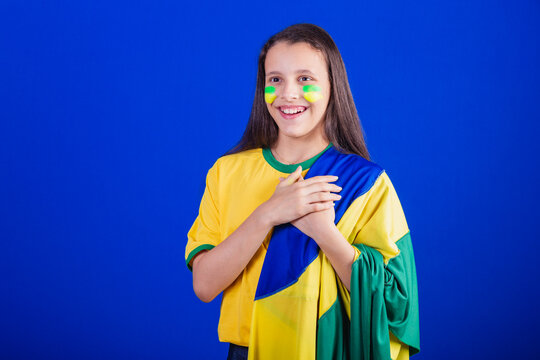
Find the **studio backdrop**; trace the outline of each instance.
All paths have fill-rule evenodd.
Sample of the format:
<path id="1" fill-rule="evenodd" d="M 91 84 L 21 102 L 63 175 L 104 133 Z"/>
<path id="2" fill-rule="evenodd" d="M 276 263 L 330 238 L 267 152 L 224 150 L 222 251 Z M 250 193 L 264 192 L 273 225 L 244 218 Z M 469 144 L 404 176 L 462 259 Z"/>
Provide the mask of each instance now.
<path id="1" fill-rule="evenodd" d="M 225 359 L 227 348 L 217 337 L 220 297 L 206 305 L 193 294 L 191 273 L 184 262 L 187 233 L 197 215 L 208 168 L 238 141 L 247 123 L 253 101 L 259 50 L 270 36 L 292 24 L 306 22 L 321 26 L 333 37 L 342 55 L 372 161 L 384 168 L 394 184 L 406 216 L 414 248 L 418 279 L 421 351 L 416 359 L 473 359 L 534 358 L 540 313 L 537 308 L 539 191 L 538 138 L 540 114 L 540 3 L 536 1 L 490 2 L 473 0 L 444 2 L 361 1 L 347 2 L 235 2 L 127 1 L 2 1 L 0 10 L 0 359 Z"/>

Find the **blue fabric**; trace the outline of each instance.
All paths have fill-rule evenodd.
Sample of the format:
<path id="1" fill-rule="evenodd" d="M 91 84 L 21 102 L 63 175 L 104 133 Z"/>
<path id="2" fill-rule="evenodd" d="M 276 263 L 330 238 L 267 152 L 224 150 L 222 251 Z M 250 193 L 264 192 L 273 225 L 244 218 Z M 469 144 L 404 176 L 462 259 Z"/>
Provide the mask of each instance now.
<path id="1" fill-rule="evenodd" d="M 308 266 L 319 255 L 319 249 L 317 243 L 288 222 L 275 227 L 271 240 L 268 247 L 255 296 L 256 300 L 272 295 L 295 283 Z M 335 223 L 337 224 L 351 203 L 370 189 L 383 171 L 382 167 L 355 154 L 344 154 L 332 147 L 326 151 L 315 161 L 306 174 L 305 179 L 322 175 L 334 175 L 340 178 L 333 183 L 343 188 L 339 194 L 343 197 L 335 203 Z"/>
<path id="2" fill-rule="evenodd" d="M 234 344 L 230 343 L 229 346 L 229 350 L 227 360 L 247 360 L 248 356 L 248 347 L 241 346 Z"/>

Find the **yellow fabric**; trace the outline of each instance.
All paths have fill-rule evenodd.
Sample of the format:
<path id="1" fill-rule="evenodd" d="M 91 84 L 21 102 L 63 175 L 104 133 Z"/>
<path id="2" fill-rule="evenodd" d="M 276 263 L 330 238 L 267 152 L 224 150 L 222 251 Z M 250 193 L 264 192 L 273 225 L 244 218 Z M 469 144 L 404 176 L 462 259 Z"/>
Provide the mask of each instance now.
<path id="1" fill-rule="evenodd" d="M 386 172 L 383 172 L 369 191 L 355 200 L 347 210 L 337 226 L 341 233 L 352 243 L 361 243 L 376 249 L 382 254 L 386 265 L 391 258 L 399 255 L 399 250 L 395 242 L 409 231 L 408 225 L 401 204 L 394 187 Z M 392 360 L 400 360 L 409 359 L 409 347 L 401 342 L 389 331 L 390 337 L 390 348 Z M 345 300 L 345 308 L 350 318 L 350 295 L 342 290 L 341 294 Z M 356 252 L 355 261 L 360 254 L 360 250 L 355 247 Z"/>
<path id="2" fill-rule="evenodd" d="M 309 314 L 313 314 L 317 312 L 319 292 L 318 280 L 321 263 L 318 257 L 299 278 L 296 283 L 281 291 L 275 296 L 264 298 L 257 301 L 258 315 L 253 321 L 260 321 L 263 326 L 257 327 L 262 331 L 252 334 L 251 343 L 263 343 L 267 346 L 249 346 L 248 359 L 283 359 L 282 354 L 285 348 L 288 359 L 315 359 L 316 351 L 316 337 L 317 319 L 313 318 L 311 322 L 304 322 L 301 326 L 297 326 L 296 322 L 299 316 L 303 318 L 309 318 Z"/>
<path id="3" fill-rule="evenodd" d="M 314 360 L 316 355 L 316 325 L 318 320 L 323 317 L 335 302 L 339 290 L 348 317 L 350 318 L 350 294 L 341 281 L 325 255 L 320 251 L 318 256 L 306 269 L 297 282 L 267 297 L 257 300 L 254 305 L 254 315 L 248 355 L 249 360 L 267 360 L 284 358 Z M 402 208 L 394 188 L 387 174 L 383 172 L 368 191 L 353 201 L 337 224 L 337 228 L 349 243 L 362 243 L 378 250 L 383 256 L 385 263 L 400 253 L 395 242 L 409 231 Z M 408 347 L 402 343 L 390 332 L 390 350 L 392 359 L 408 359 Z M 356 253 L 355 259 L 361 254 L 355 247 Z M 319 299 L 318 309 L 312 309 Z M 279 339 L 279 346 L 275 345 Z"/>
<path id="4" fill-rule="evenodd" d="M 268 164 L 261 153 L 263 149 L 259 148 L 221 157 L 217 160 L 209 170 L 206 177 L 206 187 L 200 205 L 199 213 L 188 233 L 188 239 L 185 255 L 186 260 L 200 245 L 211 245 L 216 246 L 225 239 L 261 204 L 270 198 L 279 182 L 279 177 L 286 177 L 290 174 L 278 171 Z M 218 331 L 219 341 L 228 342 L 248 347 L 250 331 L 253 302 L 258 281 L 271 232 L 269 232 L 261 247 L 238 278 L 223 293 Z M 308 169 L 303 169 L 302 174 L 306 175 Z"/>
<path id="5" fill-rule="evenodd" d="M 201 245 L 216 246 L 225 239 L 261 204 L 270 198 L 279 182 L 279 178 L 290 175 L 274 169 L 263 157 L 262 149 L 258 148 L 219 158 L 207 173 L 205 190 L 200 205 L 199 213 L 188 233 L 185 258 L 193 257 L 200 249 Z M 394 242 L 407 232 L 408 228 L 397 197 L 388 176 L 383 172 L 369 191 L 353 202 L 337 225 L 340 232 L 351 243 L 363 243 L 380 251 L 386 262 L 400 252 Z M 350 295 L 335 273 L 326 256 L 322 254 L 312 263 L 301 276 L 298 282 L 283 291 L 283 302 L 265 303 L 266 298 L 258 301 L 264 310 L 258 321 L 265 321 L 265 316 L 279 314 L 283 324 L 287 324 L 287 314 L 305 312 L 324 314 L 336 300 L 338 290 L 344 300 L 347 313 L 350 318 Z M 245 346 L 249 346 L 254 298 L 268 243 L 272 232 L 270 231 L 260 248 L 237 279 L 223 292 L 218 330 L 219 340 Z M 255 334 L 254 336 L 266 336 L 271 341 L 279 335 L 280 343 L 276 348 L 292 348 L 301 359 L 314 359 L 316 319 L 303 324 L 300 328 L 288 326 L 268 327 L 264 334 Z M 392 359 L 408 359 L 408 348 L 390 334 Z M 306 289 L 310 300 L 307 307 L 299 308 L 295 298 L 300 288 Z M 250 351 L 250 358 L 265 358 L 260 354 Z M 303 169 L 302 176 L 306 175 L 308 169 Z M 357 260 L 360 253 L 355 247 Z"/>
<path id="6" fill-rule="evenodd" d="M 398 340 L 392 333 L 393 332 L 389 332 L 390 336 L 390 341 L 391 359 L 394 360 L 402 360 L 409 359 L 409 347 Z"/>

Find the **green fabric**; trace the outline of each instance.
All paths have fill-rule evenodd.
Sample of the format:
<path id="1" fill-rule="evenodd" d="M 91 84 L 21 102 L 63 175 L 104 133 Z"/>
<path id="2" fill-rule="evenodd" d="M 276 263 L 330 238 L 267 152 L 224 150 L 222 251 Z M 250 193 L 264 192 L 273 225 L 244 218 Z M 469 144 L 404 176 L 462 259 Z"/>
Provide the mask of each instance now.
<path id="1" fill-rule="evenodd" d="M 203 250 L 210 250 L 214 248 L 216 246 L 209 244 L 203 244 L 192 250 L 188 256 L 188 257 L 186 260 L 186 264 L 190 271 L 192 271 L 192 268 L 189 263 L 190 263 L 192 258 L 199 252 Z"/>
<path id="2" fill-rule="evenodd" d="M 409 232 L 396 243 L 401 252 L 385 265 L 382 255 L 375 249 L 362 244 L 354 244 L 361 252 L 360 256 L 353 264 L 351 278 L 351 317 L 350 322 L 339 293 L 336 301 L 332 306 L 318 321 L 317 336 L 317 360 L 340 360 L 351 359 L 374 360 L 391 360 L 389 330 L 401 341 L 409 346 L 409 357 L 420 352 L 418 298 L 415 263 L 410 234 Z"/>
<path id="3" fill-rule="evenodd" d="M 316 360 L 337 360 L 339 359 L 344 360 L 349 359 L 349 320 L 342 303 L 340 296 L 338 292 L 338 297 L 330 309 L 325 312 L 318 322 L 317 333 L 317 341 Z"/>
<path id="4" fill-rule="evenodd" d="M 286 173 L 292 173 L 297 169 L 299 165 L 302 166 L 302 170 L 310 168 L 315 161 L 328 149 L 334 145 L 330 141 L 329 145 L 318 154 L 311 158 L 301 163 L 295 164 L 285 164 L 278 161 L 273 155 L 270 149 L 266 147 L 262 149 L 263 156 L 267 163 L 275 169 L 281 172 Z"/>
<path id="5" fill-rule="evenodd" d="M 415 264 L 410 231 L 395 243 L 400 250 L 400 254 L 390 260 L 386 266 L 382 256 L 377 250 L 361 244 L 354 244 L 361 252 L 359 258 L 353 263 L 351 279 L 351 297 L 350 354 L 352 359 L 386 360 L 390 359 L 390 347 L 389 330 L 401 341 L 409 346 L 409 356 L 420 352 L 418 297 Z"/>

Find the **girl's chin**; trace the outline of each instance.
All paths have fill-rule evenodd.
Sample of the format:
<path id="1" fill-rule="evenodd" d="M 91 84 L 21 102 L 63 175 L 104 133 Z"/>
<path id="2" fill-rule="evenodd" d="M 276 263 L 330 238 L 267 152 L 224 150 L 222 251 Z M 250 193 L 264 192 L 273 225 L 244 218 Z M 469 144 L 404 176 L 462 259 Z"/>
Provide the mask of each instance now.
<path id="1" fill-rule="evenodd" d="M 303 132 L 304 130 L 304 126 L 301 126 L 304 124 L 294 124 L 290 123 L 288 124 L 278 123 L 278 127 L 280 131 L 281 132 L 288 133 L 292 133 Z"/>
<path id="2" fill-rule="evenodd" d="M 314 129 L 307 129 L 303 127 L 299 126 L 280 126 L 279 129 L 280 135 L 293 138 L 298 138 L 303 137 L 312 133 Z"/>

